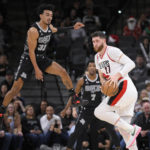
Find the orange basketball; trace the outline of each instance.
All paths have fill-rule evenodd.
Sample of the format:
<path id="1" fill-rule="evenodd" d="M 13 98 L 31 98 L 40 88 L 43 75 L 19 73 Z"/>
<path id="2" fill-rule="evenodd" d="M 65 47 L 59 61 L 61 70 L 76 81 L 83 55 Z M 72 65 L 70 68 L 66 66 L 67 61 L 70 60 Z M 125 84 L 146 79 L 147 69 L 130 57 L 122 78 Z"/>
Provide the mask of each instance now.
<path id="1" fill-rule="evenodd" d="M 101 87 L 101 90 L 104 95 L 112 97 L 110 96 L 112 96 L 116 95 L 118 92 L 118 85 L 116 85 L 113 83 L 110 84 L 110 80 L 109 80 L 105 82 L 104 83 Z"/>

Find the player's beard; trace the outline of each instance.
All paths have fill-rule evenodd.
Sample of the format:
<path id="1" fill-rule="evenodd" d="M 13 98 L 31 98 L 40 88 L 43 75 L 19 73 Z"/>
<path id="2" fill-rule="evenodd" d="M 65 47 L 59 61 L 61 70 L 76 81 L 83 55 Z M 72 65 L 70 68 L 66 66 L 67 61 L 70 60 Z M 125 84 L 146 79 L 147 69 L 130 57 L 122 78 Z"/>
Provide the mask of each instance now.
<path id="1" fill-rule="evenodd" d="M 104 46 L 102 43 L 97 49 L 95 48 L 93 49 L 97 52 L 103 51 L 102 50 Z"/>
<path id="2" fill-rule="evenodd" d="M 98 52 L 102 51 L 102 50 L 104 46 L 105 45 L 101 44 L 98 49 Z"/>

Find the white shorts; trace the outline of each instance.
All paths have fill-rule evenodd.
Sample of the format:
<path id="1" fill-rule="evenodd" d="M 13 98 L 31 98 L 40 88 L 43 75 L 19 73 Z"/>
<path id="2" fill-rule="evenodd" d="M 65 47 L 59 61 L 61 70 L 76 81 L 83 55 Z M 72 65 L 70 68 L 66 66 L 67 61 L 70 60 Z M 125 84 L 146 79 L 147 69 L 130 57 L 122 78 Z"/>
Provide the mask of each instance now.
<path id="1" fill-rule="evenodd" d="M 122 85 L 120 89 L 119 87 L 119 91 L 118 94 L 113 97 L 106 97 L 102 102 L 96 109 L 103 109 L 107 111 L 114 111 L 118 114 L 120 115 L 118 116 L 128 116 L 132 117 L 134 113 L 134 107 L 137 100 L 138 94 L 137 90 L 136 89 L 136 88 L 133 83 L 129 77 L 126 78 L 119 82 L 119 85 Z"/>

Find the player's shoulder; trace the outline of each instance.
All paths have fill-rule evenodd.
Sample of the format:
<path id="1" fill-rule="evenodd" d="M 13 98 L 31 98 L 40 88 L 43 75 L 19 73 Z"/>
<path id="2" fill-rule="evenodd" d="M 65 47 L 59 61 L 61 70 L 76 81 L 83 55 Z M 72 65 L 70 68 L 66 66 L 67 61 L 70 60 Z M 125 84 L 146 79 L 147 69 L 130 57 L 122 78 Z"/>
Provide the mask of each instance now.
<path id="1" fill-rule="evenodd" d="M 34 33 L 38 33 L 38 31 L 36 27 L 32 26 L 28 29 L 28 32 Z"/>
<path id="2" fill-rule="evenodd" d="M 107 50 L 110 51 L 116 51 L 121 50 L 117 47 L 111 46 L 107 46 Z"/>
<path id="3" fill-rule="evenodd" d="M 113 46 L 107 46 L 107 53 L 110 54 L 114 54 L 122 51 L 118 48 Z"/>

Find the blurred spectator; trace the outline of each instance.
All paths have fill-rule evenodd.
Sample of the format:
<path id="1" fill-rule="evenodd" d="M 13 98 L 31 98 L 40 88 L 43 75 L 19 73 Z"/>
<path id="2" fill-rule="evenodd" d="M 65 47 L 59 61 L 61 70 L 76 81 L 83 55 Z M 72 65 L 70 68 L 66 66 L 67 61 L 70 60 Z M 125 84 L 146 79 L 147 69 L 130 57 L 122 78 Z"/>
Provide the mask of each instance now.
<path id="1" fill-rule="evenodd" d="M 143 140 L 144 139 L 148 139 L 149 148 L 150 150 L 150 103 L 148 100 L 146 103 L 145 101 L 142 105 L 143 112 L 137 116 L 134 123 L 138 125 L 142 128 L 142 130 L 140 134 L 137 139 L 137 141 L 139 149 L 143 146 L 141 144 Z"/>
<path id="2" fill-rule="evenodd" d="M 146 65 L 148 69 L 148 75 L 150 75 L 150 48 L 149 37 L 142 37 L 142 39 L 140 43 L 140 52 L 138 53 L 142 54 L 145 59 L 147 64 Z"/>
<path id="3" fill-rule="evenodd" d="M 8 68 L 8 63 L 7 56 L 3 54 L 1 55 L 0 56 L 0 76 L 5 76 L 6 75 L 6 71 Z"/>
<path id="4" fill-rule="evenodd" d="M 85 38 L 86 37 L 86 33 L 84 29 L 85 28 L 82 28 L 78 30 L 70 30 L 70 34 L 71 38 L 73 41 L 78 40 L 81 38 Z"/>
<path id="5" fill-rule="evenodd" d="M 48 102 L 46 100 L 42 100 L 40 103 L 40 108 L 38 114 L 37 112 L 37 116 L 38 120 L 40 120 L 42 116 L 46 114 L 46 109 L 48 105 Z"/>
<path id="6" fill-rule="evenodd" d="M 73 127 L 71 126 L 75 125 L 75 119 L 72 115 L 72 109 L 73 108 L 69 107 L 66 112 L 65 116 L 62 118 L 61 117 L 63 128 L 64 130 L 68 131 Z"/>
<path id="7" fill-rule="evenodd" d="M 132 79 L 135 84 L 138 83 L 138 82 L 140 78 L 144 78 L 145 77 L 146 79 L 147 75 L 147 69 L 144 57 L 140 55 L 137 55 L 136 57 L 135 64 L 136 62 L 136 67 L 131 71 L 130 75 Z"/>
<path id="8" fill-rule="evenodd" d="M 56 143 L 62 145 L 64 145 L 64 147 L 67 143 L 68 136 L 67 132 L 63 131 L 62 129 L 62 125 L 60 117 L 54 114 L 54 110 L 52 106 L 48 106 L 46 109 L 46 114 L 42 117 L 40 121 L 42 129 L 45 135 L 45 141 L 48 146 L 52 146 Z"/>
<path id="9" fill-rule="evenodd" d="M 4 131 L 6 130 L 0 129 L 0 150 L 9 150 L 9 148 L 11 143 L 12 137 L 11 133 L 7 132 Z"/>
<path id="10" fill-rule="evenodd" d="M 8 88 L 8 90 L 10 90 L 13 84 L 14 80 L 14 72 L 11 70 L 9 69 L 6 71 L 5 80 L 2 81 L 1 84 L 6 84 Z"/>
<path id="11" fill-rule="evenodd" d="M 148 93 L 146 89 L 144 89 L 140 91 L 138 100 L 135 105 L 134 112 L 135 110 L 135 113 L 143 111 L 142 110 L 141 105 L 144 98 L 149 98 L 148 95 Z"/>
<path id="12" fill-rule="evenodd" d="M 83 15 L 83 11 L 81 5 L 82 7 L 81 2 L 83 1 L 75 0 L 73 3 L 73 7 L 72 8 L 76 10 L 76 13 L 77 17 L 80 17 L 80 19 Z"/>
<path id="13" fill-rule="evenodd" d="M 3 47 L 5 43 L 5 34 L 3 28 L 3 23 L 4 19 L 2 14 L 0 12 L 0 47 Z"/>
<path id="14" fill-rule="evenodd" d="M 132 36 L 136 38 L 137 40 L 141 35 L 141 28 L 138 27 L 136 23 L 138 21 L 133 17 L 129 17 L 127 20 L 127 24 L 123 29 L 123 35 L 126 36 Z"/>
<path id="15" fill-rule="evenodd" d="M 11 31 L 9 26 L 6 26 L 8 25 L 4 22 L 4 18 L 2 14 L 0 12 L 0 48 L 4 48 L 6 49 L 1 52 L 3 53 L 7 53 L 7 51 L 6 50 L 11 46 L 9 45 L 12 40 L 10 40 L 11 38 Z"/>
<path id="16" fill-rule="evenodd" d="M 5 96 L 8 91 L 8 88 L 6 84 L 2 84 L 0 87 L 0 105 L 1 105 Z"/>
<path id="17" fill-rule="evenodd" d="M 146 89 L 148 93 L 149 99 L 150 97 L 150 80 L 147 80 L 145 81 Z"/>
<path id="18" fill-rule="evenodd" d="M 77 14 L 76 9 L 72 8 L 74 9 L 71 9 L 70 14 L 70 19 L 72 23 L 73 24 L 77 22 L 81 22 L 81 18 L 77 16 Z"/>
<path id="19" fill-rule="evenodd" d="M 13 103 L 10 103 L 7 108 L 7 110 L 5 114 L 4 115 L 4 123 L 6 127 L 6 130 L 10 133 L 12 134 L 12 142 L 11 147 L 15 148 L 13 149 L 16 150 L 21 150 L 23 141 L 23 137 L 22 128 L 21 121 L 19 113 L 15 111 Z"/>
<path id="20" fill-rule="evenodd" d="M 25 112 L 25 108 L 22 101 L 18 98 L 20 97 L 16 97 L 13 102 L 15 110 L 16 111 L 17 111 L 21 116 L 26 114 L 24 114 Z"/>
<path id="21" fill-rule="evenodd" d="M 94 15 L 93 13 L 93 9 L 88 9 L 87 13 L 88 14 L 83 17 L 83 23 L 85 24 L 85 28 L 88 35 L 89 32 L 89 34 L 95 31 L 96 30 L 100 30 L 101 23 L 98 16 Z"/>
<path id="22" fill-rule="evenodd" d="M 94 8 L 94 4 L 93 0 L 86 0 L 85 3 L 85 7 L 88 8 L 93 9 Z"/>
<path id="23" fill-rule="evenodd" d="M 40 145 L 44 143 L 44 134 L 43 136 L 42 131 L 40 123 L 36 117 L 35 118 L 35 114 L 34 109 L 32 105 L 27 105 L 26 108 L 25 112 L 26 114 L 22 119 L 22 129 L 26 143 L 27 143 L 29 142 L 32 146 L 34 148 L 39 148 Z"/>
<path id="24" fill-rule="evenodd" d="M 106 128 L 103 128 L 99 130 L 99 133 L 98 142 L 99 140 L 98 144 L 98 148 L 101 150 L 109 150 L 110 148 L 111 143 L 110 145 L 110 139 L 108 134 L 105 129 Z"/>
<path id="25" fill-rule="evenodd" d="M 139 19 L 137 24 L 140 29 L 141 27 L 142 33 L 144 31 L 146 27 L 148 27 L 150 23 L 146 16 L 146 14 L 141 14 L 140 18 Z"/>

